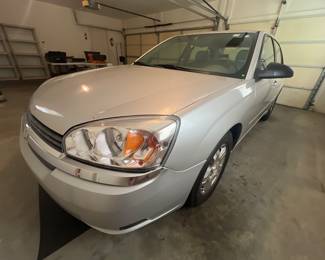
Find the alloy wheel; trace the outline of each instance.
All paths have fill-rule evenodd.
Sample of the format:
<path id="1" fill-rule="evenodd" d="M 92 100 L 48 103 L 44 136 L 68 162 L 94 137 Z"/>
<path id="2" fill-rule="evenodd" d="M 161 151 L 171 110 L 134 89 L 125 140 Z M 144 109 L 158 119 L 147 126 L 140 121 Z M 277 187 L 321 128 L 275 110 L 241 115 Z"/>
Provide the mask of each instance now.
<path id="1" fill-rule="evenodd" d="M 221 173 L 226 160 L 227 150 L 228 149 L 226 144 L 222 144 L 220 147 L 213 156 L 209 165 L 206 170 L 205 174 L 201 182 L 200 189 L 201 194 L 204 195 L 208 193 L 212 190 L 218 179 Z"/>

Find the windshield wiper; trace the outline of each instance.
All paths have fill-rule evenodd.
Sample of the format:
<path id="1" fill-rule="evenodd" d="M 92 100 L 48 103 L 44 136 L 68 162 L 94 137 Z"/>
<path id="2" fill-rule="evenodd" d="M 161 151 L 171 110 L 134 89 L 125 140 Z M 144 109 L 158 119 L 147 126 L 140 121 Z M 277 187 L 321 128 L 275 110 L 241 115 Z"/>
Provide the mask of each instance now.
<path id="1" fill-rule="evenodd" d="M 170 69 L 181 70 L 188 71 L 192 71 L 191 69 L 187 68 L 172 64 L 148 64 L 141 61 L 136 61 L 138 62 L 134 62 L 134 65 L 148 66 L 151 67 L 160 67 Z"/>
<path id="2" fill-rule="evenodd" d="M 172 64 L 153 64 L 152 66 L 156 67 L 160 67 L 170 69 L 180 70 L 191 71 L 191 69 L 176 65 Z"/>
<path id="3" fill-rule="evenodd" d="M 141 61 L 138 61 L 134 62 L 134 65 L 149 66 L 154 66 L 149 64 L 148 64 Z"/>

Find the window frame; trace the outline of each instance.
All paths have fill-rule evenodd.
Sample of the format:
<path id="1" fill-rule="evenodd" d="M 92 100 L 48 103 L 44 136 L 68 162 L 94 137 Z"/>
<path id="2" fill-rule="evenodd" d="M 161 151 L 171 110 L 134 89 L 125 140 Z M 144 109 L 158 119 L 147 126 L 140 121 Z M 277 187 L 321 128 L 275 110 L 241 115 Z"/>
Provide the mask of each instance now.
<path id="1" fill-rule="evenodd" d="M 273 40 L 274 40 L 272 36 L 268 34 L 264 34 L 261 47 L 257 62 L 255 70 L 255 72 L 258 68 L 259 62 L 261 58 L 263 50 L 265 44 L 265 40 L 268 36 L 271 40 L 273 51 L 273 59 L 275 63 L 276 59 L 275 54 L 275 49 Z M 282 52 L 281 53 L 282 55 Z"/>
<path id="2" fill-rule="evenodd" d="M 273 41 L 274 53 L 276 54 L 275 49 L 275 43 L 279 48 L 281 56 L 281 64 L 284 64 L 284 61 L 282 49 L 278 41 L 272 37 L 272 38 L 274 42 Z M 276 59 L 276 55 L 275 56 Z"/>

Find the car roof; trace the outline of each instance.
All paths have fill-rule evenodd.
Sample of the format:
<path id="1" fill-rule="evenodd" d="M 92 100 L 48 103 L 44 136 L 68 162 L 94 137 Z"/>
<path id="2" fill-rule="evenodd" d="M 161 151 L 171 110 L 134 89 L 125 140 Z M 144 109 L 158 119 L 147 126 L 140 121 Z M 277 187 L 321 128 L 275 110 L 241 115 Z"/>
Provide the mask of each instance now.
<path id="1" fill-rule="evenodd" d="M 186 32 L 182 35 L 196 35 L 207 34 L 211 34 L 228 33 L 236 34 L 239 33 L 258 33 L 262 31 L 249 31 L 251 30 L 245 31 L 236 31 L 228 30 L 226 31 L 208 31 L 202 32 L 190 33 L 186 33 Z M 264 31 L 263 33 L 265 33 Z"/>
<path id="2" fill-rule="evenodd" d="M 171 37 L 172 38 L 180 36 L 184 36 L 199 35 L 213 34 L 226 33 L 236 34 L 249 33 L 253 33 L 263 35 L 261 36 L 267 35 L 271 37 L 276 40 L 276 38 L 271 34 L 267 32 L 255 30 L 239 31 L 233 30 L 235 31 L 229 30 L 225 31 L 210 31 L 193 33 L 187 33 L 185 32 L 184 34 Z"/>

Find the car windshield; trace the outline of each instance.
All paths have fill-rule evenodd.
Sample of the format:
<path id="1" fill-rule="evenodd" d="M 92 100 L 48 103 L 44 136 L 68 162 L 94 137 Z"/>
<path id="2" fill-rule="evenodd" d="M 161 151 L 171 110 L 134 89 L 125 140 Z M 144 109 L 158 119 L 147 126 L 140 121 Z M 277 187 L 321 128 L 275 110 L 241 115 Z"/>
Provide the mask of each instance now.
<path id="1" fill-rule="evenodd" d="M 214 34 L 203 34 L 178 36 L 164 42 L 137 60 L 134 64 L 139 65 L 181 70 L 225 76 L 240 78 L 245 78 L 257 37 L 257 33 L 216 33 Z"/>

